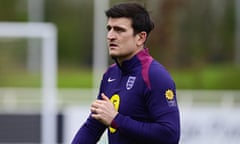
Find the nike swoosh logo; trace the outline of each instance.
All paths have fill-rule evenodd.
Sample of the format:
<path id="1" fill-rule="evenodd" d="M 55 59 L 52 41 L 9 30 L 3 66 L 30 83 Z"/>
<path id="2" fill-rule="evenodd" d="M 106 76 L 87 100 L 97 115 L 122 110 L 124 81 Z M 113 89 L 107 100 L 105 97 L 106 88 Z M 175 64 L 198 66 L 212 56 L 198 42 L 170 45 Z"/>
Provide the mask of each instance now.
<path id="1" fill-rule="evenodd" d="M 117 79 L 113 79 L 109 77 L 107 81 L 110 82 L 112 82 L 116 80 Z"/>

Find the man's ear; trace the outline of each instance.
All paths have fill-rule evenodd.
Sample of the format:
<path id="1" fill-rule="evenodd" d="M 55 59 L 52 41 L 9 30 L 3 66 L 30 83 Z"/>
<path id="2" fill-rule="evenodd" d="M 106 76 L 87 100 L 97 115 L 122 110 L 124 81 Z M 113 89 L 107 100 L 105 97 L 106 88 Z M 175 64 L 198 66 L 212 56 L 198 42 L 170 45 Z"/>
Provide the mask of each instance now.
<path id="1" fill-rule="evenodd" d="M 145 45 L 144 44 L 147 38 L 147 33 L 143 31 L 137 34 L 137 46 Z"/>

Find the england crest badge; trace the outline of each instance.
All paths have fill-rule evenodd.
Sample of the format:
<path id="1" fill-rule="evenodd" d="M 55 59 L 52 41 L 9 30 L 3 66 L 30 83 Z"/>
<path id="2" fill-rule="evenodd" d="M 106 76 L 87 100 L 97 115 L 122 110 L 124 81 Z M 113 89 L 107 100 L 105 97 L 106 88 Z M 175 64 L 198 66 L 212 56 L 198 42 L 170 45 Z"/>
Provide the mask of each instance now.
<path id="1" fill-rule="evenodd" d="M 126 89 L 129 90 L 133 87 L 135 82 L 136 78 L 135 76 L 129 76 L 126 84 Z"/>

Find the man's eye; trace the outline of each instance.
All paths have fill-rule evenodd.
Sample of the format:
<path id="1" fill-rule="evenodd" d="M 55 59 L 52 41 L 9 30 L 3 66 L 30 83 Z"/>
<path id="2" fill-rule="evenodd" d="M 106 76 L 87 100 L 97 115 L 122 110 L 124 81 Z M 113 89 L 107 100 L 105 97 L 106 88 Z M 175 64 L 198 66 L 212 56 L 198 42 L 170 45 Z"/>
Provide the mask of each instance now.
<path id="1" fill-rule="evenodd" d="M 124 29 L 120 28 L 115 28 L 115 31 L 120 32 L 124 32 Z"/>
<path id="2" fill-rule="evenodd" d="M 107 27 L 107 31 L 110 31 L 111 29 L 111 27 Z"/>

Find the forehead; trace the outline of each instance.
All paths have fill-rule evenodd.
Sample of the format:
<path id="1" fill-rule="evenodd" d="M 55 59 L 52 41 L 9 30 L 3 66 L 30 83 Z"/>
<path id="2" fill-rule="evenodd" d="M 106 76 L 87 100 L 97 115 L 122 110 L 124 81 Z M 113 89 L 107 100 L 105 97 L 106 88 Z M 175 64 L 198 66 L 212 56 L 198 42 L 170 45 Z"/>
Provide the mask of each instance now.
<path id="1" fill-rule="evenodd" d="M 110 18 L 112 17 L 108 18 L 107 25 L 108 26 L 114 27 L 115 26 L 126 28 L 133 27 L 131 26 L 132 24 L 132 20 L 129 18 L 122 17 L 118 18 Z"/>

